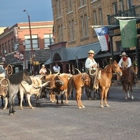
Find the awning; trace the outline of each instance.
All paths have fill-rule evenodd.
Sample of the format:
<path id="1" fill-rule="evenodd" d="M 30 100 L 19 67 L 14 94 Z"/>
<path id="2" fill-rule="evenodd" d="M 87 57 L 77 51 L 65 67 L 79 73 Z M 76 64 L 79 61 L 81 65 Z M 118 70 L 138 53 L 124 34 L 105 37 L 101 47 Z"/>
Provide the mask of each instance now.
<path id="1" fill-rule="evenodd" d="M 66 48 L 67 55 L 67 59 L 69 60 L 82 59 L 87 58 L 88 54 L 89 49 L 90 50 L 94 50 L 95 54 L 95 55 L 101 50 L 100 43 L 98 42 L 90 44 L 88 44 L 83 46 L 71 48 Z"/>
<path id="2" fill-rule="evenodd" d="M 51 59 L 50 58 L 43 64 L 47 65 L 51 63 Z"/>
<path id="3" fill-rule="evenodd" d="M 63 47 L 58 49 L 57 51 L 61 56 L 62 59 L 61 60 L 62 62 L 67 61 L 69 61 L 79 59 L 84 59 L 88 57 L 88 51 L 90 50 L 94 50 L 95 54 L 95 55 L 101 50 L 100 43 L 98 42 L 94 43 L 93 43 L 77 47 L 73 47 L 65 48 Z M 43 64 L 47 65 L 53 63 L 51 58 L 50 58 Z M 53 54 L 54 54 L 54 52 L 50 52 Z M 52 51 L 54 51 L 53 49 Z"/>

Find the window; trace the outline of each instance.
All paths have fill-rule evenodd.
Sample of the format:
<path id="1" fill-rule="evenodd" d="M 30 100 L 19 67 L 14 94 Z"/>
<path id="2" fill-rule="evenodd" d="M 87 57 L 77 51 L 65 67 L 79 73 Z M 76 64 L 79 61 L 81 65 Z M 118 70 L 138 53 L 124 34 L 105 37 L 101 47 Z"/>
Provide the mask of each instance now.
<path id="1" fill-rule="evenodd" d="M 60 0 L 56 0 L 56 5 L 57 13 L 57 17 L 60 17 L 61 15 L 61 9 Z"/>
<path id="2" fill-rule="evenodd" d="M 72 8 L 73 0 L 67 0 L 67 12 L 71 12 L 72 10 Z"/>
<path id="3" fill-rule="evenodd" d="M 103 25 L 103 18 L 102 13 L 102 9 L 97 10 L 99 11 L 99 24 L 102 25 Z"/>
<path id="4" fill-rule="evenodd" d="M 11 50 L 11 43 L 9 39 L 8 41 L 8 51 L 10 54 Z"/>
<path id="5" fill-rule="evenodd" d="M 75 39 L 75 35 L 74 24 L 74 20 L 70 20 L 72 21 L 69 21 L 69 39 L 70 41 L 74 41 Z"/>
<path id="6" fill-rule="evenodd" d="M 5 42 L 5 48 L 4 49 L 6 55 L 8 52 L 7 46 L 7 42 Z"/>
<path id="7" fill-rule="evenodd" d="M 87 37 L 88 35 L 88 20 L 87 15 L 83 15 L 85 16 L 81 16 L 81 27 L 82 33 L 82 37 Z"/>
<path id="8" fill-rule="evenodd" d="M 123 0 L 120 0 L 119 2 L 121 12 L 122 11 L 124 11 L 124 5 Z"/>
<path id="9" fill-rule="evenodd" d="M 79 0 L 80 2 L 80 7 L 86 4 L 86 0 Z"/>
<path id="10" fill-rule="evenodd" d="M 48 46 L 54 43 L 53 38 L 53 34 L 45 34 L 44 37 L 44 44 L 45 48 L 48 48 Z"/>
<path id="11" fill-rule="evenodd" d="M 93 23 L 94 25 L 98 25 L 97 20 L 97 16 L 96 11 L 93 11 Z"/>
<path id="12" fill-rule="evenodd" d="M 32 43 L 33 47 L 32 45 L 33 49 L 35 48 L 39 48 L 38 43 L 38 36 L 36 35 L 32 35 Z M 25 36 L 25 48 L 27 49 L 31 49 L 30 36 Z"/>
<path id="13" fill-rule="evenodd" d="M 58 28 L 58 40 L 59 42 L 63 41 L 63 25 L 59 25 Z"/>
<path id="14" fill-rule="evenodd" d="M 14 40 L 12 38 L 11 41 L 12 51 L 14 51 L 15 50 L 14 45 Z"/>
<path id="15" fill-rule="evenodd" d="M 117 2 L 115 2 L 112 4 L 113 8 L 113 14 L 116 14 L 118 10 L 117 9 Z"/>
<path id="16" fill-rule="evenodd" d="M 127 0 L 127 7 L 129 10 L 132 6 L 132 0 Z"/>

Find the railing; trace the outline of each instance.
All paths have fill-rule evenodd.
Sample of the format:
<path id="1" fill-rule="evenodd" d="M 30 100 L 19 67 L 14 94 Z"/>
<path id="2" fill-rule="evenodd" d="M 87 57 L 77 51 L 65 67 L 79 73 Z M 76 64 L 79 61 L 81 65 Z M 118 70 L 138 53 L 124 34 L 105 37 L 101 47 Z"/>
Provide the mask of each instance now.
<path id="1" fill-rule="evenodd" d="M 107 15 L 108 19 L 108 24 L 111 25 L 119 25 L 119 21 L 118 20 L 113 17 L 115 17 L 119 16 L 120 17 L 139 17 L 140 15 L 140 5 L 138 6 L 132 6 L 132 8 L 124 11 L 120 11 L 116 14 L 112 15 Z"/>

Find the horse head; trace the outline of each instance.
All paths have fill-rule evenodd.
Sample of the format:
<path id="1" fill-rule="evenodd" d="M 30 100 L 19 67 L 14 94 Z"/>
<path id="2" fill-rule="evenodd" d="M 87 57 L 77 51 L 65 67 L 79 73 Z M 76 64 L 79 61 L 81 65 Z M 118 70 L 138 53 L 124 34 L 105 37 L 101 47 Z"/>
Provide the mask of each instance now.
<path id="1" fill-rule="evenodd" d="M 115 60 L 112 64 L 112 71 L 120 76 L 122 76 L 122 71 L 120 67 L 116 61 Z"/>

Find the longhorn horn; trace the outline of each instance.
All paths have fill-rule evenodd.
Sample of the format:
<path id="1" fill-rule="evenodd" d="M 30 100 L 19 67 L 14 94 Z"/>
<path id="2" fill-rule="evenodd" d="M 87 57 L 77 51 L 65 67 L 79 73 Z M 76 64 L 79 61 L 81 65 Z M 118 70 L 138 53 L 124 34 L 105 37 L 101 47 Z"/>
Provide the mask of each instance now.
<path id="1" fill-rule="evenodd" d="M 78 72 L 80 75 L 81 71 L 79 69 L 75 68 Z"/>
<path id="2" fill-rule="evenodd" d="M 52 73 L 52 72 L 49 68 L 48 70 L 50 71 L 50 76 Z"/>

